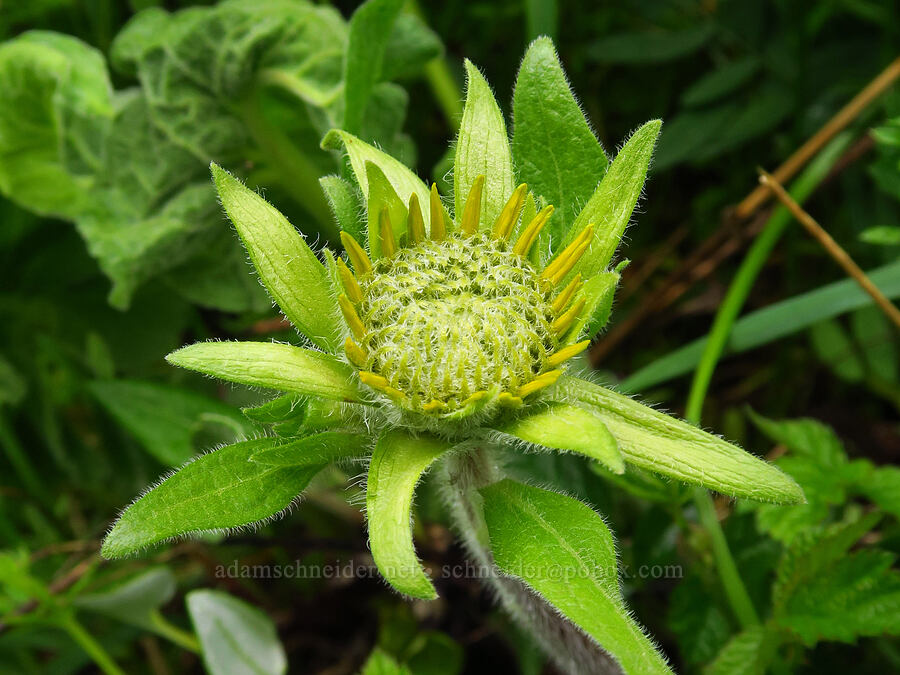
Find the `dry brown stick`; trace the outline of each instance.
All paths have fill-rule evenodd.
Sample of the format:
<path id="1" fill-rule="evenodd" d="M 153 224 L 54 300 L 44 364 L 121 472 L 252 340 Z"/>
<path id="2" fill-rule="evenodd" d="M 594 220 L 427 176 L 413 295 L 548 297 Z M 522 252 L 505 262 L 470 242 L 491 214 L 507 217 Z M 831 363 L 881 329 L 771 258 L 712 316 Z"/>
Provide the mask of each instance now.
<path id="1" fill-rule="evenodd" d="M 821 245 L 830 256 L 842 267 L 844 271 L 858 283 L 862 289 L 872 297 L 874 301 L 895 325 L 900 330 L 900 310 L 885 296 L 841 246 L 826 232 L 823 227 L 799 205 L 787 192 L 774 176 L 760 169 L 760 182 L 764 188 L 771 190 L 779 200 L 804 227 Z"/>
<path id="2" fill-rule="evenodd" d="M 772 174 L 780 184 L 789 180 L 837 134 L 856 118 L 865 108 L 889 88 L 900 76 L 900 56 L 891 63 L 847 104 L 799 148 L 779 167 Z M 758 186 L 735 208 L 735 216 L 739 219 L 746 219 L 768 200 L 770 193 L 766 186 Z"/>

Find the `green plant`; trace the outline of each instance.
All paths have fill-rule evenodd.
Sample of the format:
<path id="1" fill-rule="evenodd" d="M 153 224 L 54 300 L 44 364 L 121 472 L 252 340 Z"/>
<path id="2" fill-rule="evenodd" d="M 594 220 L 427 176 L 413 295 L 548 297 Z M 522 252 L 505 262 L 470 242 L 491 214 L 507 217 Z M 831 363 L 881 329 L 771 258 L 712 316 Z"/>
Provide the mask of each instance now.
<path id="1" fill-rule="evenodd" d="M 418 481 L 433 466 L 457 530 L 475 561 L 485 568 L 503 606 L 570 672 L 604 671 L 613 659 L 628 673 L 670 672 L 665 659 L 626 610 L 618 583 L 613 535 L 593 509 L 573 498 L 511 480 L 500 460 L 502 448 L 579 453 L 621 475 L 628 465 L 735 496 L 776 503 L 802 503 L 803 491 L 789 476 L 726 441 L 574 374 L 567 364 L 607 322 L 621 266 L 609 267 L 642 189 L 660 124 L 650 121 L 635 132 L 610 163 L 574 99 L 549 39 L 538 39 L 527 51 L 516 83 L 512 143 L 487 81 L 467 62 L 468 87 L 454 158 L 452 218 L 437 192 L 397 160 L 343 129 L 329 132 L 322 145 L 345 150 L 354 184 L 334 177 L 332 194 L 351 194 L 357 186 L 365 202 L 367 221 L 360 223 L 354 209 L 333 204 L 350 267 L 326 248 L 317 255 L 280 212 L 218 165 L 211 167 L 220 198 L 267 290 L 309 346 L 254 342 L 203 342 L 172 352 L 169 363 L 225 380 L 287 393 L 246 413 L 250 419 L 275 425 L 272 433 L 224 447 L 197 458 L 152 488 L 124 512 L 103 542 L 105 557 L 122 557 L 177 536 L 237 528 L 271 518 L 287 508 L 327 464 L 367 459 L 366 511 L 372 556 L 387 581 L 405 596 L 434 599 L 435 587 L 416 557 L 410 525 L 411 506 Z"/>

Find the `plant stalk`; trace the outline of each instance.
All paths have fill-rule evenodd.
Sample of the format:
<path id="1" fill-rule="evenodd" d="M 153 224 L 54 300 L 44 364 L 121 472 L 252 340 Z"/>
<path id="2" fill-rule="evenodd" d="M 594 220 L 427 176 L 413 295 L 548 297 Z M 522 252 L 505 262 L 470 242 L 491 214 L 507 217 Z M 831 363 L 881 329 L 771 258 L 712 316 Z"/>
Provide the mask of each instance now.
<path id="1" fill-rule="evenodd" d="M 87 653 L 105 675 L 125 675 L 125 673 L 115 662 L 107 652 L 80 623 L 75 617 L 70 615 L 63 619 L 59 624 L 82 649 Z"/>
<path id="2" fill-rule="evenodd" d="M 702 417 L 702 409 L 714 370 L 726 347 L 732 328 L 746 301 L 758 276 L 791 219 L 789 211 L 780 206 L 772 214 L 760 235 L 756 239 L 741 264 L 716 315 L 701 359 L 695 372 L 688 397 L 685 418 L 698 425 Z M 702 525 L 710 535 L 714 561 L 727 598 L 733 612 L 743 628 L 759 625 L 759 619 L 730 551 L 710 495 L 705 489 L 695 488 L 693 497 Z M 795 182 L 791 192 L 795 200 L 802 203 L 826 176 L 850 141 L 850 134 L 841 134 L 830 143 Z"/>

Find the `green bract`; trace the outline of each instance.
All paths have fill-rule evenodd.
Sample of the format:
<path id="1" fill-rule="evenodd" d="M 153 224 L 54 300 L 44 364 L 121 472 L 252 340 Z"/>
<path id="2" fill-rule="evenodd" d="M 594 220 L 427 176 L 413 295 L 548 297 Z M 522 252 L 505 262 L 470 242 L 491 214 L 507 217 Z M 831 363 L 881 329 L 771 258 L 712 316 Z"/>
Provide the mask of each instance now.
<path id="1" fill-rule="evenodd" d="M 452 456 L 460 481 L 448 470 L 448 491 L 461 484 L 467 525 L 459 528 L 474 552 L 484 548 L 483 561 L 529 587 L 581 629 L 578 639 L 600 643 L 628 673 L 667 672 L 666 663 L 627 612 L 616 581 L 613 536 L 592 509 L 570 498 L 510 482 L 489 455 L 497 445 L 582 454 L 621 474 L 631 465 L 735 496 L 777 503 L 803 502 L 799 485 L 775 467 L 702 430 L 566 372 L 568 363 L 606 323 L 619 275 L 609 266 L 642 189 L 661 122 L 652 121 L 639 128 L 609 162 L 568 88 L 550 41 L 535 41 L 525 58 L 515 95 L 516 136 L 510 147 L 503 116 L 485 80 L 470 62 L 467 101 L 456 146 L 452 216 L 434 186 L 430 189 L 400 162 L 345 131 L 331 131 L 323 145 L 344 149 L 368 210 L 365 228 L 347 205 L 345 184 L 337 179 L 322 181 L 341 226 L 347 261 L 325 250 L 320 257 L 276 209 L 217 165 L 211 166 L 218 194 L 267 290 L 308 342 L 306 347 L 274 343 L 208 342 L 186 347 L 168 356 L 171 363 L 218 378 L 290 394 L 247 414 L 257 422 L 274 423 L 277 435 L 225 447 L 189 463 L 127 509 L 106 538 L 102 553 L 115 558 L 177 535 L 243 525 L 278 514 L 328 463 L 370 456 L 366 502 L 372 556 L 390 584 L 409 597 L 433 598 L 437 591 L 416 557 L 409 522 L 416 484 L 430 467 Z M 576 576 L 570 584 L 544 574 L 542 562 L 562 564 Z M 516 594 L 508 590 L 498 594 L 515 615 Z M 365 95 L 367 83 L 358 81 L 353 98 Z M 545 199 L 564 200 L 555 211 Z"/>

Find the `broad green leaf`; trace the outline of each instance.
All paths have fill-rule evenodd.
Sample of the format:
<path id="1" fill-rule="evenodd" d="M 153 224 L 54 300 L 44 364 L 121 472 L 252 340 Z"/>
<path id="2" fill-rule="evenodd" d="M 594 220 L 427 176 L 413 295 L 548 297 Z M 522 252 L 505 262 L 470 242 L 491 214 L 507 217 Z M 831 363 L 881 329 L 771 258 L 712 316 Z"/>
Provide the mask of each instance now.
<path id="1" fill-rule="evenodd" d="M 318 180 L 328 200 L 336 220 L 341 230 L 347 232 L 357 240 L 361 242 L 363 238 L 364 225 L 361 218 L 361 214 L 363 206 L 358 190 L 353 185 L 337 176 L 324 176 Z"/>
<path id="2" fill-rule="evenodd" d="M 413 675 L 412 671 L 404 665 L 399 663 L 395 658 L 380 648 L 375 648 L 366 661 L 361 671 L 361 675 Z"/>
<path id="3" fill-rule="evenodd" d="M 328 431 L 312 435 L 288 445 L 279 445 L 267 448 L 251 456 L 250 460 L 262 464 L 281 467 L 299 467 L 328 464 L 332 462 L 363 457 L 370 451 L 370 442 L 368 434 L 342 431 Z"/>
<path id="4" fill-rule="evenodd" d="M 367 220 L 369 253 L 373 260 L 382 256 L 382 242 L 380 231 L 382 209 L 387 208 L 395 241 L 399 246 L 401 238 L 405 238 L 408 210 L 402 199 L 398 196 L 390 182 L 378 166 L 371 162 L 366 162 L 366 168 L 367 182 L 369 187 L 367 205 L 368 216 Z"/>
<path id="5" fill-rule="evenodd" d="M 659 119 L 645 124 L 634 133 L 612 162 L 601 182 L 575 220 L 563 244 L 569 244 L 589 223 L 595 226 L 592 242 L 569 276 L 579 272 L 587 279 L 605 270 L 616 250 L 642 191 L 655 143 L 661 127 Z"/>
<path id="6" fill-rule="evenodd" d="M 820 321 L 872 303 L 871 297 L 866 294 L 853 279 L 845 279 L 780 302 L 747 315 L 736 321 L 729 339 L 727 353 L 739 353 L 792 334 Z M 640 391 L 692 371 L 697 364 L 708 339 L 704 337 L 680 348 L 655 361 L 634 373 L 621 384 L 622 388 L 628 391 Z M 867 272 L 867 275 L 886 296 L 892 299 L 900 298 L 900 263 L 892 263 Z"/>
<path id="7" fill-rule="evenodd" d="M 407 648 L 408 656 L 404 659 L 411 671 L 417 675 L 458 675 L 462 672 L 464 661 L 464 651 L 461 645 L 445 634 L 437 631 L 420 632 L 412 641 Z"/>
<path id="8" fill-rule="evenodd" d="M 463 207 L 473 183 L 480 174 L 485 176 L 480 219 L 480 230 L 490 229 L 512 193 L 514 177 L 511 154 L 503 115 L 486 80 L 474 64 L 466 59 L 467 84 L 466 101 L 456 144 L 454 171 L 455 216 L 459 221 L 463 212 Z"/>
<path id="9" fill-rule="evenodd" d="M 701 574 L 689 572 L 669 596 L 666 622 L 676 636 L 681 657 L 687 664 L 694 665 L 709 663 L 726 643 L 732 632 L 728 616 L 713 598 Z"/>
<path id="10" fill-rule="evenodd" d="M 596 41 L 587 48 L 588 54 L 596 60 L 608 63 L 637 64 L 648 64 L 673 60 L 687 55 L 700 49 L 715 34 L 715 23 L 705 22 L 691 28 L 679 31 L 667 32 L 650 31 L 646 32 L 619 33 Z"/>
<path id="11" fill-rule="evenodd" d="M 276 445 L 278 441 L 267 438 L 233 444 L 199 457 L 181 468 L 145 493 L 122 513 L 103 542 L 101 554 L 108 559 L 133 555 L 154 544 L 187 535 L 239 527 L 267 519 L 285 510 L 305 488 L 322 466 L 283 467 L 269 466 L 251 461 L 252 456 L 269 447 Z"/>
<path id="12" fill-rule="evenodd" d="M 382 79 L 387 80 L 413 76 L 421 72 L 429 61 L 441 56 L 443 48 L 440 38 L 422 19 L 411 13 L 406 12 L 399 15 L 394 23 L 384 54 L 381 71 Z"/>
<path id="13" fill-rule="evenodd" d="M 705 671 L 705 675 L 759 675 L 766 672 L 767 666 L 779 640 L 777 634 L 768 626 L 756 626 L 747 629 L 737 635 L 728 642 Z"/>
<path id="14" fill-rule="evenodd" d="M 286 344 L 255 342 L 217 342 L 213 341 L 186 346 L 168 355 L 165 359 L 171 364 L 225 380 L 252 386 L 257 386 L 308 395 L 316 395 L 336 400 L 359 401 L 361 396 L 359 388 L 355 383 L 353 369 L 342 361 L 323 353 Z"/>
<path id="15" fill-rule="evenodd" d="M 739 88 L 757 73 L 761 64 L 759 59 L 754 56 L 749 56 L 727 63 L 720 67 L 707 73 L 685 90 L 681 97 L 682 104 L 689 107 L 699 106 L 708 104 L 726 96 Z"/>
<path id="16" fill-rule="evenodd" d="M 381 77 L 385 50 L 395 22 L 403 4 L 403 0 L 367 0 L 355 10 L 349 22 L 349 36 L 344 67 L 344 116 L 343 127 L 346 131 L 356 134 L 360 133 L 372 90 Z"/>
<path id="17" fill-rule="evenodd" d="M 338 345 L 342 332 L 337 306 L 324 267 L 299 233 L 281 213 L 219 166 L 211 164 L 212 172 L 221 201 L 239 234 L 262 281 L 289 320 L 305 335 L 317 345 L 332 350 Z"/>
<path id="18" fill-rule="evenodd" d="M 137 438 L 148 452 L 164 464 L 171 466 L 181 465 L 197 452 L 193 438 L 204 423 L 211 423 L 226 427 L 228 440 L 234 441 L 236 435 L 250 431 L 250 426 L 233 407 L 215 399 L 178 387 L 147 382 L 122 380 L 90 382 L 90 391 L 119 423 Z"/>
<path id="19" fill-rule="evenodd" d="M 136 626 L 144 630 L 155 631 L 156 625 L 154 616 L 157 611 L 174 597 L 176 590 L 176 582 L 174 574 L 167 567 L 158 567 L 143 572 L 114 588 L 94 593 L 78 595 L 73 603 L 79 608 L 106 615 L 124 623 Z"/>
<path id="20" fill-rule="evenodd" d="M 650 471 L 663 474 L 690 484 L 700 485 L 734 497 L 745 497 L 759 501 L 781 503 L 800 503 L 804 501 L 803 492 L 794 480 L 772 465 L 717 437 L 687 423 L 659 412 L 628 397 L 605 388 L 576 378 L 564 377 L 557 386 L 557 397 L 589 408 L 601 419 L 616 439 L 620 450 L 627 462 Z"/>
<path id="21" fill-rule="evenodd" d="M 555 404 L 528 415 L 522 416 L 498 427 L 499 431 L 532 444 L 551 449 L 578 453 L 603 463 L 615 473 L 624 473 L 625 465 L 615 439 L 600 419 L 590 411 L 575 406 L 564 404 Z"/>
<path id="22" fill-rule="evenodd" d="M 412 597 L 430 599 L 437 597 L 436 591 L 417 559 L 412 538 L 410 518 L 412 502 L 416 485 L 429 466 L 450 447 L 446 441 L 424 435 L 413 437 L 402 431 L 389 431 L 378 440 L 372 456 L 367 480 L 366 503 L 371 552 L 377 566 L 388 582 L 399 592 Z"/>
<path id="23" fill-rule="evenodd" d="M 515 87 L 513 110 L 514 119 L 512 149 L 518 180 L 528 183 L 533 192 L 542 196 L 556 208 L 549 224 L 551 240 L 558 244 L 577 216 L 580 205 L 586 203 L 605 172 L 608 160 L 573 95 L 561 66 L 552 41 L 546 37 L 540 37 L 530 45 L 521 65 Z"/>
<path id="24" fill-rule="evenodd" d="M 900 519 L 900 467 L 894 466 L 883 466 L 873 469 L 869 475 L 857 485 L 857 490 L 881 508 Z"/>
<path id="25" fill-rule="evenodd" d="M 425 206 L 429 204 L 430 194 L 428 187 L 403 163 L 351 134 L 334 128 L 325 137 L 322 142 L 322 148 L 334 150 L 343 147 L 346 151 L 355 177 L 360 186 L 365 200 L 369 200 L 369 188 L 366 166 L 368 161 L 378 167 L 390 182 L 394 190 L 404 203 L 408 203 L 409 196 L 414 192 L 418 195 L 419 202 L 423 207 L 423 217 L 426 224 L 426 228 L 430 228 L 430 212 Z"/>
<path id="26" fill-rule="evenodd" d="M 619 589 L 615 548 L 612 535 L 600 516 L 585 504 L 566 496 L 516 483 L 507 479 L 480 489 L 484 502 L 484 513 L 495 563 L 503 573 L 520 578 L 567 618 L 590 636 L 616 659 L 626 674 L 645 675 L 672 672 L 649 638 L 631 617 Z"/>
<path id="27" fill-rule="evenodd" d="M 201 644 L 204 664 L 209 675 L 280 675 L 286 672 L 288 664 L 284 649 L 279 641 L 275 626 L 271 619 L 260 610 L 222 591 L 202 589 L 190 592 L 186 597 L 187 609 Z"/>

